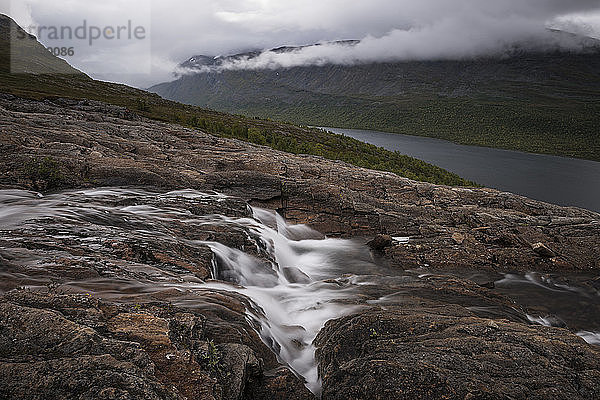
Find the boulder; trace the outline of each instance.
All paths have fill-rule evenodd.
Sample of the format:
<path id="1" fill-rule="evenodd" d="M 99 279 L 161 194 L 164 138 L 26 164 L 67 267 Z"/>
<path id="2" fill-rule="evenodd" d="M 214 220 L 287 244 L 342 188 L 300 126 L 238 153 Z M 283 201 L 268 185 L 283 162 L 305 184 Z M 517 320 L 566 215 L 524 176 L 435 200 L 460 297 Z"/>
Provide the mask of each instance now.
<path id="1" fill-rule="evenodd" d="M 491 320 L 470 315 L 455 307 L 389 307 L 384 310 L 374 308 L 327 323 L 316 340 L 320 375 L 323 380 L 323 400 L 341 399 L 473 399 L 477 398 L 494 399 L 594 399 L 600 394 L 600 350 L 563 329 L 527 325 L 506 320 Z"/>
<path id="2" fill-rule="evenodd" d="M 533 251 L 540 256 L 546 258 L 551 258 L 556 256 L 555 252 L 550 249 L 549 247 L 542 243 L 536 243 L 532 245 L 532 247 Z"/>
<path id="3" fill-rule="evenodd" d="M 380 252 L 393 245 L 393 240 L 391 236 L 389 235 L 383 235 L 379 234 L 373 239 L 366 243 L 372 250 Z"/>

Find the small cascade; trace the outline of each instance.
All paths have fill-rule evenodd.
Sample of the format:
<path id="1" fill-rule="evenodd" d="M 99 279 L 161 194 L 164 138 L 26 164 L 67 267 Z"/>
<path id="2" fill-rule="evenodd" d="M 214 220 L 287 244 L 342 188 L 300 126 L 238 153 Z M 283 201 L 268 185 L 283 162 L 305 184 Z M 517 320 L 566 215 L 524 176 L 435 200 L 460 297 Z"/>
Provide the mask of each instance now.
<path id="1" fill-rule="evenodd" d="M 120 301 L 135 301 L 137 297 L 171 290 L 171 293 L 197 293 L 200 297 L 207 289 L 240 293 L 250 300 L 247 315 L 263 340 L 283 363 L 304 379 L 308 388 L 318 394 L 320 390 L 313 340 L 327 321 L 344 315 L 361 307 L 356 300 L 357 290 L 378 268 L 366 246 L 358 241 L 327 238 L 305 225 L 290 225 L 274 211 L 250 208 L 241 200 L 214 193 L 207 194 L 191 190 L 160 193 L 128 188 L 105 188 L 44 195 L 20 190 L 0 191 L 0 226 L 17 241 L 26 241 L 33 232 L 40 240 L 60 253 L 62 247 L 76 246 L 79 262 L 85 264 L 88 257 L 119 250 L 123 246 L 137 252 L 128 263 L 106 264 L 107 268 L 73 280 L 68 278 L 61 281 L 45 268 L 48 263 L 43 257 L 18 248 L 0 248 L 0 255 L 39 269 L 35 276 L 30 277 L 17 273 L 0 271 L 9 288 L 15 285 L 39 291 L 52 285 L 68 292 L 91 293 L 98 297 Z M 160 266 L 160 260 L 155 259 L 154 252 L 182 248 L 202 254 L 207 247 L 213 252 L 212 279 L 205 282 L 181 267 Z M 214 240 L 194 240 L 195 236 L 214 237 Z M 187 259 L 192 262 L 203 260 Z"/>
<path id="2" fill-rule="evenodd" d="M 330 239 L 304 225 L 288 225 L 280 215 L 261 209 L 254 209 L 255 220 L 246 219 L 236 220 L 240 224 L 246 226 L 257 244 L 257 251 L 262 257 L 252 255 L 216 242 L 202 242 L 212 249 L 216 257 L 216 279 L 235 283 L 236 286 L 213 282 L 206 284 L 210 288 L 222 290 L 233 290 L 251 299 L 260 309 L 260 313 L 249 310 L 250 316 L 261 323 L 261 339 L 278 355 L 280 360 L 304 378 L 309 389 L 318 394 L 320 386 L 312 341 L 327 321 L 355 311 L 359 306 L 351 304 L 354 290 L 353 284 L 345 286 L 338 279 L 344 275 L 368 271 L 376 266 L 367 247 L 350 240 Z"/>
<path id="3" fill-rule="evenodd" d="M 591 344 L 600 345 L 600 332 L 581 331 L 577 333 L 577 335 L 584 339 L 587 343 Z"/>
<path id="4" fill-rule="evenodd" d="M 406 271 L 388 267 L 375 260 L 365 241 L 328 238 L 305 225 L 291 225 L 273 211 L 249 207 L 244 201 L 215 193 L 206 194 L 191 190 L 161 193 L 129 188 L 105 188 L 44 195 L 20 190 L 0 190 L 0 263 L 0 294 L 18 287 L 41 291 L 53 288 L 65 293 L 82 293 L 113 301 L 131 303 L 159 297 L 180 305 L 195 307 L 211 291 L 235 292 L 246 297 L 246 318 L 283 364 L 288 365 L 298 376 L 303 377 L 308 388 L 318 396 L 321 389 L 313 341 L 326 322 L 354 312 L 364 307 L 401 304 L 411 283 L 424 279 L 436 271 L 421 269 Z M 600 291 L 597 278 L 589 280 L 580 273 L 575 276 L 532 273 L 499 275 L 465 271 L 467 279 L 493 283 L 495 291 L 508 296 L 529 311 L 529 322 L 552 326 L 566 326 L 591 344 L 600 344 Z M 469 310 L 487 314 L 489 307 L 472 305 Z M 410 238 L 393 238 L 399 243 L 405 243 Z"/>

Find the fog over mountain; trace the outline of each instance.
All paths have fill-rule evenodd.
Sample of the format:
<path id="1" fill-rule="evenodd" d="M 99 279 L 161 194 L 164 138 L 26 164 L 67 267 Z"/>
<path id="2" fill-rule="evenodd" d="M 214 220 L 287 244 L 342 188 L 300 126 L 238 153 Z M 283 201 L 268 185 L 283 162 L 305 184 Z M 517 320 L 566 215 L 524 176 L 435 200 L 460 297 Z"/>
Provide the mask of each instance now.
<path id="1" fill-rule="evenodd" d="M 191 63 L 207 56 L 196 56 L 179 66 L 176 71 L 180 74 L 203 72 L 215 72 L 227 70 L 253 70 L 287 68 L 306 66 L 321 66 L 329 64 L 340 65 L 352 65 L 366 63 L 385 62 L 440 60 L 466 60 L 478 57 L 503 57 L 513 55 L 518 52 L 585 52 L 600 47 L 600 42 L 592 38 L 550 29 L 545 29 L 525 35 L 511 35 L 503 38 L 499 36 L 492 40 L 484 35 L 474 38 L 469 35 L 462 35 L 462 41 L 449 33 L 408 30 L 396 30 L 381 38 L 368 37 L 362 40 L 335 41 L 295 47 L 283 47 L 261 51 L 248 52 L 229 56 L 217 56 L 212 59 L 208 57 L 209 62 L 196 63 L 192 68 L 187 67 Z M 422 46 L 421 43 L 431 43 L 431 46 Z M 436 36 L 435 40 L 430 36 Z"/>
<path id="2" fill-rule="evenodd" d="M 33 24 L 79 24 L 84 19 L 108 23 L 125 18 L 144 21 L 146 15 L 151 14 L 151 22 L 145 23 L 151 36 L 151 71 L 143 75 L 130 75 L 141 57 L 147 56 L 147 50 L 111 43 L 98 44 L 92 51 L 81 52 L 81 57 L 70 61 L 83 70 L 94 60 L 94 76 L 141 85 L 166 79 L 177 64 L 195 54 L 217 55 L 267 49 L 283 45 L 298 45 L 348 39 L 361 39 L 360 44 L 353 46 L 324 45 L 290 53 L 266 53 L 249 63 L 239 62 L 231 68 L 259 68 L 311 64 L 368 62 L 375 61 L 467 58 L 506 51 L 516 45 L 580 49 L 580 43 L 557 41 L 548 35 L 548 27 L 600 38 L 600 6 L 597 0 L 499 0 L 495 1 L 465 0 L 375 0 L 368 2 L 350 2 L 338 0 L 304 1 L 247 0 L 243 1 L 223 0 L 178 0 L 167 2 L 136 0 L 125 2 L 110 0 L 95 4 L 82 0 L 60 1 L 26 0 L 9 2 L 1 0 L 0 11 L 12 15 L 23 27 Z M 102 59 L 112 68 L 101 71 Z M 123 71 L 115 71 L 114 65 L 123 64 Z"/>

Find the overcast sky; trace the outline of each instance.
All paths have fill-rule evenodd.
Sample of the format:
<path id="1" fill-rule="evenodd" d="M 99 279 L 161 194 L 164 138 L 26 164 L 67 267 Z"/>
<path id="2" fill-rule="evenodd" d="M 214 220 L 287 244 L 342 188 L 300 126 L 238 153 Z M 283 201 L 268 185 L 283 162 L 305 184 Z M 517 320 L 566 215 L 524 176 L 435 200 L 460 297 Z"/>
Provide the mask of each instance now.
<path id="1" fill-rule="evenodd" d="M 251 67 L 267 67 L 279 64 L 294 65 L 305 63 L 448 58 L 470 57 L 495 52 L 522 41 L 543 40 L 546 27 L 555 27 L 600 38 L 600 0 L 374 0 L 353 2 L 346 0 L 132 0 L 125 1 L 107 0 L 96 2 L 86 0 L 0 0 L 0 12 L 9 14 L 23 27 L 68 26 L 74 29 L 86 21 L 87 25 L 105 29 L 112 37 L 117 26 L 126 26 L 130 20 L 133 28 L 143 27 L 143 39 L 129 39 L 125 31 L 121 40 L 100 38 L 89 44 L 90 31 L 86 39 L 60 40 L 48 37 L 49 31 L 44 31 L 38 36 L 45 45 L 53 47 L 73 47 L 75 55 L 66 58 L 70 63 L 97 78 L 122 82 L 141 87 L 168 80 L 176 65 L 194 55 L 202 54 L 211 55 L 229 54 L 252 49 L 266 49 L 286 44 L 295 45 L 343 39 L 362 39 L 363 43 L 351 51 L 327 46 L 288 58 L 280 59 L 268 54 Z"/>

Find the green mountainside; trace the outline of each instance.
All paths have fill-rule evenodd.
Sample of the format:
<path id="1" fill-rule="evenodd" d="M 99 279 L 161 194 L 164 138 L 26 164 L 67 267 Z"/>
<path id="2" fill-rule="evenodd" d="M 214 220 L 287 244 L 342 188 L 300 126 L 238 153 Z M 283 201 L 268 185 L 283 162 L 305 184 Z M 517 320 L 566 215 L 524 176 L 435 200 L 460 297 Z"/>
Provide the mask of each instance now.
<path id="1" fill-rule="evenodd" d="M 269 70 L 231 70 L 185 74 L 175 81 L 154 86 L 150 90 L 170 99 L 222 111 L 275 119 L 300 124 L 374 130 L 439 138 L 459 143 L 600 160 L 600 42 L 587 38 L 587 50 L 581 53 L 516 51 L 510 56 L 457 61 L 402 62 L 347 66 L 339 65 L 311 66 Z M 191 59 L 203 63 L 212 58 L 197 56 Z M 194 70 L 189 60 L 183 66 Z"/>
<path id="2" fill-rule="evenodd" d="M 475 184 L 438 167 L 413 158 L 372 146 L 347 137 L 326 132 L 321 130 L 213 111 L 166 100 L 157 95 L 123 85 L 97 81 L 69 66 L 66 62 L 55 57 L 38 42 L 32 38 L 10 42 L 11 35 L 25 33 L 8 17 L 0 14 L 0 92 L 33 99 L 50 99 L 60 97 L 95 100 L 125 107 L 146 117 L 194 128 L 223 137 L 231 137 L 293 153 L 310 154 L 345 161 L 361 167 L 393 172 L 412 179 L 441 184 L 470 186 Z"/>

